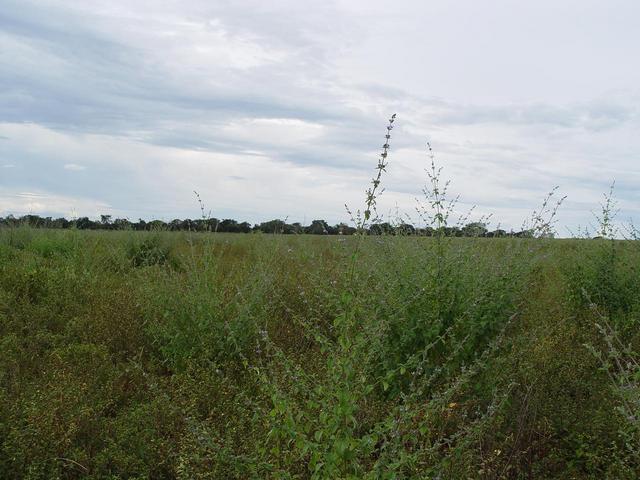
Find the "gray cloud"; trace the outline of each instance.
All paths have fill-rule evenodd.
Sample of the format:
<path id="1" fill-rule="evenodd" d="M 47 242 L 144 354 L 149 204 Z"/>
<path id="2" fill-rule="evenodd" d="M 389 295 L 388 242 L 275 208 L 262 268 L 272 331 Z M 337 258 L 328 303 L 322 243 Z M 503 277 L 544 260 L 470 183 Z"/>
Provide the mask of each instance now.
<path id="1" fill-rule="evenodd" d="M 557 182 L 587 204 L 586 189 L 602 191 L 612 176 L 619 179 L 619 194 L 629 201 L 637 198 L 635 191 L 639 97 L 635 85 L 639 69 L 629 70 L 639 33 L 625 21 L 637 8 L 623 1 L 608 37 L 600 30 L 601 7 L 592 2 L 581 11 L 592 31 L 571 31 L 585 42 L 562 43 L 562 24 L 571 29 L 574 11 L 567 5 L 557 11 L 548 33 L 559 46 L 557 52 L 514 28 L 523 25 L 525 12 L 534 23 L 542 11 L 527 5 L 524 13 L 515 8 L 482 7 L 465 0 L 456 9 L 447 2 L 408 2 L 390 11 L 384 2 L 211 2 L 203 0 L 156 2 L 93 2 L 6 0 L 0 15 L 0 163 L 2 167 L 0 211 L 9 211 L 25 191 L 59 198 L 57 205 L 105 206 L 128 216 L 187 214 L 192 208 L 191 190 L 201 187 L 224 210 L 219 216 L 245 215 L 256 220 L 283 213 L 343 219 L 342 203 L 358 201 L 374 166 L 389 113 L 399 113 L 388 180 L 388 200 L 410 205 L 424 180 L 424 142 L 430 139 L 446 167 L 472 202 L 509 210 L 515 219 Z M 493 33 L 471 28 L 465 11 L 480 22 L 502 15 Z M 589 53 L 601 61 L 601 69 L 588 76 Z M 538 74 L 548 68 L 557 73 L 552 80 Z M 565 67 L 570 57 L 575 73 Z M 243 192 L 233 190 L 242 181 Z"/>
<path id="2" fill-rule="evenodd" d="M 614 100 L 601 100 L 588 103 L 581 103 L 558 106 L 543 104 L 492 106 L 442 105 L 440 110 L 435 112 L 434 121 L 444 125 L 468 125 L 486 123 L 491 123 L 517 125 L 546 125 L 555 127 L 574 128 L 592 131 L 614 128 L 618 126 L 637 119 L 638 111 L 638 105 L 625 105 Z"/>

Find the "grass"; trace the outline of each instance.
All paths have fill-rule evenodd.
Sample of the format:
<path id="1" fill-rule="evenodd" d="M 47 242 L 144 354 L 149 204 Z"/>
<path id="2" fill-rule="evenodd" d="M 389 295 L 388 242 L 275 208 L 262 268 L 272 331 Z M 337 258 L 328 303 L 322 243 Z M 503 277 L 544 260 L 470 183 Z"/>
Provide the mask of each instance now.
<path id="1" fill-rule="evenodd" d="M 638 455 L 638 335 L 640 251 L 635 241 L 393 237 L 332 237 L 173 233 L 46 231 L 23 228 L 0 230 L 0 477 L 10 478 L 635 478 L 640 466 Z"/>

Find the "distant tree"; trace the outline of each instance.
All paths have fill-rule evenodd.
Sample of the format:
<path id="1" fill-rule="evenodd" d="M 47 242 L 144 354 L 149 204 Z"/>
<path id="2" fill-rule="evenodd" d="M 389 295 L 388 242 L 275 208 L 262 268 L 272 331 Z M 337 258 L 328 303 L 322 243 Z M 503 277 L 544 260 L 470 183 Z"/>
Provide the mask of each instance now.
<path id="1" fill-rule="evenodd" d="M 192 221 L 193 230 L 200 232 L 203 232 L 207 230 L 207 225 L 205 220 L 201 219 L 197 219 Z"/>
<path id="2" fill-rule="evenodd" d="M 206 230 L 210 232 L 214 232 L 218 231 L 219 226 L 220 222 L 217 218 L 210 218 L 205 221 L 206 226 Z"/>
<path id="3" fill-rule="evenodd" d="M 246 221 L 240 223 L 234 219 L 201 218 L 196 220 L 188 219 L 174 219 L 167 223 L 161 220 L 146 221 L 140 218 L 136 223 L 123 218 L 112 219 L 112 215 L 100 215 L 100 219 L 96 221 L 83 217 L 70 221 L 62 217 L 56 219 L 32 214 L 16 218 L 10 214 L 4 218 L 0 217 L 0 227 L 28 225 L 34 228 L 53 228 L 104 229 L 145 231 L 154 230 L 213 232 L 244 233 L 258 232 L 284 234 L 351 235 L 356 233 L 357 229 L 345 223 L 341 223 L 331 226 L 324 220 L 316 219 L 307 227 L 298 222 L 288 224 L 285 220 L 275 219 L 252 225 Z M 443 226 L 438 231 L 445 236 L 475 236 L 498 237 L 508 236 L 529 237 L 535 235 L 531 229 L 518 232 L 508 232 L 498 229 L 490 233 L 483 222 L 471 222 L 461 228 L 457 227 Z M 432 236 L 438 232 L 432 227 L 417 228 L 406 222 L 395 227 L 387 222 L 379 222 L 371 225 L 368 231 L 373 235 L 389 234 Z"/>
<path id="4" fill-rule="evenodd" d="M 400 235 L 413 235 L 417 232 L 414 226 L 410 224 L 404 223 L 402 223 L 396 227 L 396 233 Z"/>
<path id="5" fill-rule="evenodd" d="M 286 223 L 282 220 L 278 219 L 274 219 L 269 221 L 260 223 L 258 227 L 258 230 L 264 233 L 280 234 L 285 232 L 284 231 Z"/>
<path id="6" fill-rule="evenodd" d="M 422 236 L 430 237 L 434 235 L 434 230 L 432 227 L 428 226 L 427 227 L 421 228 L 416 228 L 416 231 L 415 231 L 417 235 Z"/>
<path id="7" fill-rule="evenodd" d="M 297 233 L 295 228 L 294 225 L 285 223 L 282 229 L 282 233 L 287 234 L 293 234 Z"/>
<path id="8" fill-rule="evenodd" d="M 390 224 L 386 222 L 380 223 L 375 223 L 370 226 L 369 230 L 370 234 L 375 235 L 389 235 L 394 233 L 394 228 Z"/>
<path id="9" fill-rule="evenodd" d="M 479 237 L 484 236 L 487 232 L 486 224 L 481 222 L 472 222 L 467 224 L 463 227 L 461 231 L 463 236 L 468 237 Z"/>
<path id="10" fill-rule="evenodd" d="M 305 228 L 305 233 L 319 235 L 328 234 L 328 223 L 324 220 L 313 220 L 311 224 Z"/>
<path id="11" fill-rule="evenodd" d="M 358 230 L 354 227 L 350 226 L 345 223 L 341 223 L 337 225 L 337 234 L 342 235 L 353 235 Z"/>
<path id="12" fill-rule="evenodd" d="M 62 216 L 54 221 L 56 228 L 67 229 L 71 227 L 72 226 L 72 222 Z"/>
<path id="13" fill-rule="evenodd" d="M 513 236 L 520 238 L 533 238 L 534 236 L 534 231 L 530 229 L 526 230 L 524 230 L 514 233 Z"/>
<path id="14" fill-rule="evenodd" d="M 218 231 L 222 232 L 235 233 L 239 232 L 239 226 L 237 221 L 232 219 L 225 219 L 220 222 L 220 223 L 218 227 Z"/>
<path id="15" fill-rule="evenodd" d="M 239 224 L 239 232 L 242 233 L 250 233 L 251 231 L 251 224 L 245 221 Z"/>
<path id="16" fill-rule="evenodd" d="M 127 219 L 120 218 L 116 218 L 112 223 L 112 227 L 117 230 L 129 230 L 131 227 L 131 222 Z"/>
<path id="17" fill-rule="evenodd" d="M 447 226 L 443 227 L 439 227 L 441 228 L 438 231 L 434 230 L 434 235 L 438 234 L 438 232 L 447 237 L 459 237 L 463 236 L 463 232 L 462 229 L 456 226 L 452 227 Z"/>
<path id="18" fill-rule="evenodd" d="M 82 230 L 87 229 L 91 229 L 95 228 L 95 224 L 87 217 L 79 217 L 75 222 L 75 224 L 76 228 Z"/>
<path id="19" fill-rule="evenodd" d="M 304 233 L 304 227 L 298 222 L 294 222 L 292 225 L 291 223 L 292 233 L 296 234 L 300 234 Z"/>
<path id="20" fill-rule="evenodd" d="M 491 232 L 487 232 L 486 236 L 488 237 L 492 237 L 497 238 L 505 237 L 508 235 L 506 231 L 501 229 L 497 229 Z"/>
<path id="21" fill-rule="evenodd" d="M 167 225 L 164 221 L 160 220 L 152 220 L 146 224 L 146 229 L 149 230 L 156 231 L 161 230 L 165 230 L 167 229 Z"/>
<path id="22" fill-rule="evenodd" d="M 46 225 L 45 219 L 44 219 L 37 215 L 35 215 L 29 214 L 31 215 L 26 215 L 21 218 L 23 224 L 25 224 L 35 228 L 39 228 L 47 226 Z"/>
<path id="23" fill-rule="evenodd" d="M 327 234 L 332 235 L 337 235 L 339 231 L 339 226 L 337 225 L 332 225 L 334 226 L 328 225 L 327 226 Z"/>
<path id="24" fill-rule="evenodd" d="M 178 231 L 182 229 L 181 227 L 182 225 L 182 220 L 178 219 L 173 219 L 168 223 L 167 228 L 171 231 Z"/>
<path id="25" fill-rule="evenodd" d="M 4 218 L 0 218 L 0 225 L 8 227 L 14 227 L 18 225 L 20 221 L 20 219 L 16 218 L 11 214 Z"/>

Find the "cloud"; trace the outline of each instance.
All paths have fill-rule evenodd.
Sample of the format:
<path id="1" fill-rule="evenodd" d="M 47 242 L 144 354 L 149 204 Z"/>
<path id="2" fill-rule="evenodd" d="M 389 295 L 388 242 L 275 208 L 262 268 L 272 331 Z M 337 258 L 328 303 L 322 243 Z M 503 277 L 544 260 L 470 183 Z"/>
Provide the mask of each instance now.
<path id="1" fill-rule="evenodd" d="M 583 221 L 577 209 L 598 202 L 600 194 L 615 177 L 627 213 L 634 213 L 637 178 L 640 70 L 633 61 L 640 36 L 632 21 L 640 12 L 631 2 L 613 9 L 591 2 L 588 8 L 572 0 L 559 6 L 549 1 L 523 6 L 488 6 L 462 0 L 455 9 L 449 2 L 405 2 L 390 9 L 387 2 L 342 1 L 210 2 L 206 0 L 113 2 L 6 0 L 0 15 L 0 163 L 3 167 L 0 187 L 10 190 L 0 207 L 26 211 L 19 202 L 64 215 L 72 203 L 92 214 L 99 207 L 127 217 L 195 216 L 192 190 L 199 189 L 218 216 L 257 220 L 287 215 L 297 220 L 324 215 L 330 221 L 344 220 L 343 203 L 360 204 L 383 139 L 385 121 L 391 113 L 398 113 L 386 183 L 387 191 L 380 202 L 410 211 L 425 179 L 425 141 L 430 140 L 454 187 L 467 203 L 495 210 L 515 225 L 555 183 L 575 199 L 563 223 Z M 34 191 L 58 200 L 51 202 L 15 196 L 19 191 Z M 532 34 L 543 22 L 547 33 L 544 38 Z"/>
<path id="2" fill-rule="evenodd" d="M 559 106 L 540 103 L 534 104 L 515 104 L 500 106 L 484 105 L 486 106 L 441 104 L 434 107 L 432 112 L 434 121 L 441 125 L 452 125 L 493 124 L 528 126 L 547 126 L 588 131 L 598 131 L 617 127 L 638 119 L 639 102 L 629 104 L 628 98 L 625 103 L 616 99 L 601 99 L 585 103 L 577 103 Z"/>
<path id="3" fill-rule="evenodd" d="M 31 200 L 28 208 L 19 205 L 20 197 L 14 196 L 9 205 L 21 213 L 40 206 L 44 207 L 41 213 L 55 215 L 68 214 L 67 204 L 74 206 L 79 213 L 90 206 L 90 214 L 95 215 L 94 205 L 105 205 L 113 215 L 131 218 L 144 217 L 168 218 L 197 216 L 197 203 L 192 191 L 197 190 L 215 216 L 234 217 L 257 221 L 269 216 L 311 217 L 318 215 L 333 220 L 342 215 L 344 203 L 360 191 L 366 179 L 356 182 L 338 170 L 317 165 L 296 165 L 253 152 L 247 154 L 225 153 L 165 147 L 125 138 L 91 134 L 79 136 L 74 133 L 60 132 L 35 125 L 0 124 L 0 131 L 10 131 L 9 152 L 31 151 L 23 160 L 22 167 L 12 174 L 6 184 L 15 186 L 11 191 L 25 191 L 33 182 L 35 172 L 56 172 L 61 157 L 88 167 L 80 180 L 74 175 L 47 174 L 38 177 L 39 190 L 49 195 L 64 191 L 68 201 L 62 210 L 58 206 L 64 204 Z M 54 147 L 57 153 L 52 159 L 50 152 Z M 80 199 L 75 205 L 72 199 Z"/>
<path id="4" fill-rule="evenodd" d="M 4 188 L 0 188 L 0 215 L 54 214 L 64 216 L 68 218 L 74 218 L 83 215 L 90 215 L 96 217 L 102 213 L 107 213 L 111 211 L 111 207 L 103 202 L 91 198 L 73 197 L 50 192 L 41 191 L 33 192 L 17 191 L 13 189 Z"/>
<path id="5" fill-rule="evenodd" d="M 69 164 L 65 164 L 63 168 L 66 170 L 73 171 L 81 171 L 86 170 L 86 167 L 85 166 L 72 163 L 67 163 Z"/>

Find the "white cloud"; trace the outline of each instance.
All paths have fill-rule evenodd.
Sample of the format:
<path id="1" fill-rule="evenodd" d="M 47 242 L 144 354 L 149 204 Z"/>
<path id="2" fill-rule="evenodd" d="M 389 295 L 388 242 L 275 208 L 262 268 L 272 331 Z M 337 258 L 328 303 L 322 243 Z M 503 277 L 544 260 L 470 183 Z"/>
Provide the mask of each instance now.
<path id="1" fill-rule="evenodd" d="M 33 192 L 18 191 L 10 188 L 0 188 L 0 215 L 7 215 L 11 214 L 16 215 L 37 214 L 44 215 L 57 214 L 72 218 L 82 215 L 88 215 L 93 217 L 97 217 L 101 214 L 108 213 L 112 210 L 108 204 L 89 198 L 75 197 L 63 195 L 51 192 L 39 191 Z"/>
<path id="2" fill-rule="evenodd" d="M 374 166 L 388 114 L 399 113 L 381 210 L 396 205 L 410 212 L 424 180 L 424 141 L 431 140 L 455 192 L 484 212 L 493 210 L 514 227 L 556 183 L 569 197 L 562 223 L 584 223 L 611 181 L 618 178 L 618 193 L 626 214 L 634 214 L 637 202 L 640 94 L 640 70 L 635 59 L 640 33 L 633 20 L 640 14 L 640 5 L 630 0 L 616 0 L 616 8 L 594 0 L 583 1 L 479 4 L 473 0 L 390 3 L 376 0 L 210 2 L 205 0 L 113 2 L 7 0 L 3 10 L 0 62 L 0 165 L 4 168 L 0 186 L 13 186 L 0 207 L 25 211 L 25 204 L 66 215 L 71 202 L 92 216 L 99 207 L 127 217 L 198 216 L 191 192 L 196 188 L 210 204 L 216 216 L 255 220 L 288 215 L 295 220 L 322 216 L 331 221 L 345 220 L 344 202 L 357 208 Z M 21 191 L 45 192 L 53 202 L 14 196 Z"/>
<path id="3" fill-rule="evenodd" d="M 73 171 L 81 171 L 86 170 L 86 167 L 82 165 L 71 163 L 66 163 L 63 168 L 66 170 Z"/>

